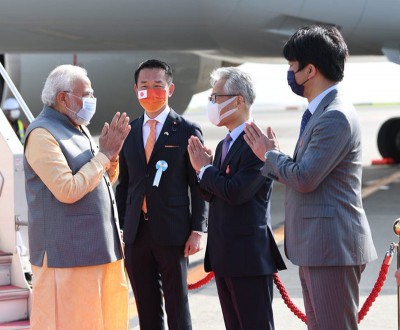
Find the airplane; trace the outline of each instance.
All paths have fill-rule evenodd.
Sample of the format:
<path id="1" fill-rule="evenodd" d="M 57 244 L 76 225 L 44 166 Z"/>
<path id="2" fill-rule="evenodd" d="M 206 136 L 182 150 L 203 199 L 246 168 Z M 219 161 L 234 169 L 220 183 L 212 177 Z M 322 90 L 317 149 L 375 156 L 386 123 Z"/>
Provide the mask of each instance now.
<path id="1" fill-rule="evenodd" d="M 340 29 L 347 43 L 351 56 L 366 55 L 384 55 L 392 62 L 400 64 L 400 0 L 377 1 L 363 0 L 171 0 L 73 0 L 65 1 L 43 0 L 2 0 L 0 4 L 0 62 L 5 68 L 35 117 L 42 109 L 40 96 L 44 81 L 54 66 L 67 63 L 83 66 L 87 69 L 98 100 L 98 109 L 90 128 L 92 132 L 98 132 L 103 123 L 110 120 L 116 111 L 126 111 L 133 118 L 143 113 L 133 91 L 134 71 L 143 60 L 154 58 L 164 60 L 173 67 L 176 88 L 170 104 L 179 113 L 183 113 L 194 94 L 209 89 L 209 74 L 216 66 L 237 65 L 246 62 L 283 63 L 282 45 L 300 27 L 315 23 L 335 25 Z M 5 292 L 5 299 L 0 297 L 0 324 L 13 320 L 27 319 L 29 315 L 29 286 L 25 277 L 30 272 L 27 225 L 27 208 L 24 191 L 24 178 L 22 166 L 23 148 L 4 116 L 0 110 L 0 265 L 0 288 L 10 289 L 10 284 L 18 287 Z M 390 119 L 383 124 L 378 135 L 378 147 L 382 156 L 400 162 L 400 117 Z M 4 80 L 0 76 L 0 97 L 2 101 L 13 94 Z"/>
<path id="2" fill-rule="evenodd" d="M 172 0 L 168 1 L 150 0 L 117 0 L 112 2 L 104 0 L 71 0 L 67 2 L 44 0 L 2 0 L 0 14 L 0 61 L 5 67 L 35 116 L 41 111 L 40 93 L 47 75 L 56 65 L 67 63 L 81 65 L 87 69 L 98 98 L 98 111 L 90 129 L 98 131 L 104 122 L 110 120 L 111 114 L 117 111 L 126 111 L 134 118 L 142 112 L 133 92 L 133 74 L 140 62 L 150 58 L 159 58 L 169 63 L 174 69 L 175 92 L 171 100 L 172 107 L 179 113 L 184 112 L 193 94 L 206 90 L 209 86 L 209 74 L 212 69 L 224 65 L 236 65 L 246 62 L 267 62 L 282 61 L 282 45 L 297 28 L 310 24 L 317 23 L 336 25 L 341 31 L 348 45 L 350 55 L 385 55 L 390 61 L 400 64 L 400 20 L 400 2 L 396 0 L 379 1 L 357 0 L 353 1 L 339 0 L 333 2 L 325 0 Z M 395 118 L 384 123 L 378 135 L 378 147 L 383 157 L 389 157 L 400 163 L 400 118 Z M 0 81 L 0 94 L 3 100 L 10 95 L 10 91 Z"/>

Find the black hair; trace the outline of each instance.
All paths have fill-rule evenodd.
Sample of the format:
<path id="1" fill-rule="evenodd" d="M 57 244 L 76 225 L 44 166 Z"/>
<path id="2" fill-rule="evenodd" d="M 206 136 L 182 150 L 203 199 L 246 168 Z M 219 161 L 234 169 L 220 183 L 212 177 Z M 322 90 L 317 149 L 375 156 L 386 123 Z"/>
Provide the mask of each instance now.
<path id="1" fill-rule="evenodd" d="M 165 73 L 167 80 L 168 84 L 171 84 L 173 80 L 173 73 L 171 67 L 166 63 L 160 60 L 152 59 L 141 62 L 139 66 L 136 70 L 134 76 L 136 85 L 138 81 L 138 77 L 141 70 L 146 68 L 149 69 L 161 69 L 165 71 Z"/>
<path id="2" fill-rule="evenodd" d="M 341 34 L 337 28 L 333 26 L 311 25 L 297 30 L 284 45 L 283 52 L 284 57 L 289 61 L 299 61 L 299 71 L 309 64 L 313 64 L 321 73 L 325 78 L 331 81 L 338 82 L 342 80 L 344 76 L 344 66 L 348 51 L 347 46 Z"/>

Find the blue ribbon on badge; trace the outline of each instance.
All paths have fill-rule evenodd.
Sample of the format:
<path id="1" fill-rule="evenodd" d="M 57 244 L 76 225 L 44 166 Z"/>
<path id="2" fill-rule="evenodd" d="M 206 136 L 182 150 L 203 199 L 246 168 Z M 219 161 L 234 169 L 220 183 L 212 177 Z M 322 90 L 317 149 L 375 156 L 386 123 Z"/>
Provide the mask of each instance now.
<path id="1" fill-rule="evenodd" d="M 158 188 L 162 174 L 162 172 L 166 171 L 168 167 L 168 166 L 167 162 L 163 160 L 159 160 L 156 164 L 156 167 L 157 171 L 153 182 L 153 186 L 157 186 Z"/>

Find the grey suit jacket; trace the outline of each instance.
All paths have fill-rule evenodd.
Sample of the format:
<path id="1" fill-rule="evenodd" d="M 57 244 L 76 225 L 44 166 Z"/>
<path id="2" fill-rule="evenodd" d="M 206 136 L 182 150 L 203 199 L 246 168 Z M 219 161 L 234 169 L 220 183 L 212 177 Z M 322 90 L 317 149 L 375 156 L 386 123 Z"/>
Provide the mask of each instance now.
<path id="1" fill-rule="evenodd" d="M 363 208 L 361 196 L 362 156 L 360 123 L 356 111 L 352 104 L 346 102 L 337 90 L 333 90 L 325 96 L 312 116 L 296 146 L 293 158 L 278 151 L 270 152 L 262 170 L 263 175 L 277 180 L 286 185 L 285 216 L 285 247 L 287 256 L 294 264 L 302 266 L 359 265 L 367 263 L 377 257 L 372 239 L 369 225 Z"/>

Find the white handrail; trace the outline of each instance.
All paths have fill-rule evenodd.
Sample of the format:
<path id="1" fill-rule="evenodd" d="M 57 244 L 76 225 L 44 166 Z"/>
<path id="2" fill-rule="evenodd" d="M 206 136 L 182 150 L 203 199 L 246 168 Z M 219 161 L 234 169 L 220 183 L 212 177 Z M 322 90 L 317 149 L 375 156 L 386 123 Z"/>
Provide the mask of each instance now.
<path id="1" fill-rule="evenodd" d="M 18 90 L 11 79 L 1 62 L 0 63 L 0 73 L 2 76 L 4 80 L 22 108 L 23 111 L 30 123 L 34 120 L 34 117 L 22 97 Z"/>

